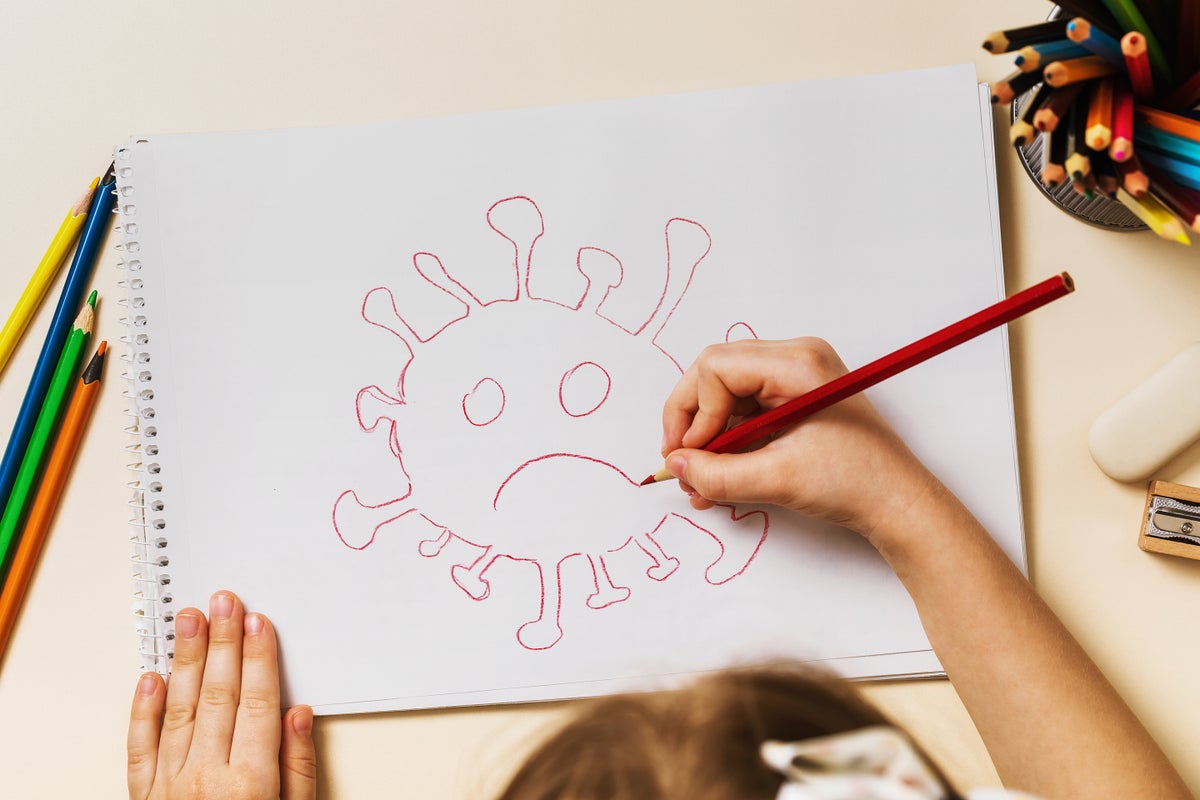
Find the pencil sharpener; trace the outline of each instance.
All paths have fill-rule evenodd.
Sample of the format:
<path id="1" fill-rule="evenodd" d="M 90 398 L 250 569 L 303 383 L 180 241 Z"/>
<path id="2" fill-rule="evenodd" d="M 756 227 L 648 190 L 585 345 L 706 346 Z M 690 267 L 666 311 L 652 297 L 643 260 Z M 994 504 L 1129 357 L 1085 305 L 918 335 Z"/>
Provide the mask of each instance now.
<path id="1" fill-rule="evenodd" d="M 1162 481 L 1152 481 L 1148 487 L 1147 500 L 1138 545 L 1144 551 L 1178 556 L 1200 561 L 1200 489 L 1188 486 Z"/>

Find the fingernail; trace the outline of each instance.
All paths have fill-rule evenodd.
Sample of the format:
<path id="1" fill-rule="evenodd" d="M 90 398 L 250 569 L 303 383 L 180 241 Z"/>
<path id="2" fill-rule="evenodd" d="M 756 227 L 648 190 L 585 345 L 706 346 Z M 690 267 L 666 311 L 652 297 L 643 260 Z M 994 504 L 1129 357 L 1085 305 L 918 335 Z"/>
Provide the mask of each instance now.
<path id="1" fill-rule="evenodd" d="M 255 613 L 250 613 L 245 616 L 244 621 L 244 627 L 246 635 L 256 635 L 262 633 L 265 626 L 263 617 L 259 614 Z"/>
<path id="2" fill-rule="evenodd" d="M 311 734 L 313 722 L 311 709 L 306 708 L 292 715 L 292 726 L 294 731 L 298 734 L 307 736 Z"/>
<path id="3" fill-rule="evenodd" d="M 233 607 L 233 597 L 224 591 L 213 595 L 210 605 L 210 611 L 211 617 L 223 619 L 228 618 L 232 615 Z"/>
<path id="4" fill-rule="evenodd" d="M 680 455 L 670 456 L 666 461 L 665 466 L 670 473 L 677 478 L 681 478 L 685 475 L 687 463 L 686 459 Z"/>
<path id="5" fill-rule="evenodd" d="M 188 639 L 197 635 L 200 625 L 199 619 L 194 614 L 189 613 L 177 615 L 175 622 L 175 628 L 176 636 L 180 638 Z"/>
<path id="6" fill-rule="evenodd" d="M 156 691 L 158 680 L 153 673 L 145 673 L 139 679 L 136 690 L 138 695 L 143 696 L 152 696 Z"/>

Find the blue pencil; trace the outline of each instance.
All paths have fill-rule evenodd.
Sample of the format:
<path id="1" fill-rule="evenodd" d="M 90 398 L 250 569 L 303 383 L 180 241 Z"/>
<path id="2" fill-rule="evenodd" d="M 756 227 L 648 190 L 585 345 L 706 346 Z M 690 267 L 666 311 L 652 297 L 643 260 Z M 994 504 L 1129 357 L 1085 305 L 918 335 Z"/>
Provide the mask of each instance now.
<path id="1" fill-rule="evenodd" d="M 1163 130 L 1147 125 L 1139 124 L 1135 126 L 1134 135 L 1135 142 L 1140 145 L 1146 145 L 1173 157 L 1195 164 L 1200 165 L 1200 142 Z"/>
<path id="2" fill-rule="evenodd" d="M 1137 154 L 1138 158 L 1165 172 L 1178 183 L 1191 188 L 1200 190 L 1200 166 L 1180 159 L 1174 158 L 1150 147 L 1139 147 Z"/>
<path id="3" fill-rule="evenodd" d="M 110 166 L 93 197 L 86 224 L 77 248 L 40 354 L 0 464 L 0 507 L 6 506 L 55 368 L 74 319 L 81 307 L 102 242 L 112 223 L 111 214 L 115 201 L 115 169 Z"/>
<path id="4" fill-rule="evenodd" d="M 1120 47 L 1119 41 L 1093 25 L 1087 19 L 1077 18 L 1069 22 L 1066 29 L 1068 38 L 1123 70 L 1125 69 L 1125 59 Z"/>

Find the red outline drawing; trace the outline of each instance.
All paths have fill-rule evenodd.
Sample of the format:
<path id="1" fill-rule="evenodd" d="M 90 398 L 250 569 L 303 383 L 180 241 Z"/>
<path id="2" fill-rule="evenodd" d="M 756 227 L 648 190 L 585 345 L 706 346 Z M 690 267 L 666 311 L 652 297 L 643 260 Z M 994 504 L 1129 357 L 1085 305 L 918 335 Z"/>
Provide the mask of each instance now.
<path id="1" fill-rule="evenodd" d="M 619 546 L 606 548 L 567 538 L 556 555 L 535 555 L 520 546 L 480 541 L 488 530 L 458 530 L 442 521 L 456 512 L 423 507 L 417 497 L 424 482 L 461 479 L 453 470 L 424 468 L 409 479 L 410 452 L 405 452 L 397 423 L 410 409 L 410 366 L 428 351 L 432 360 L 443 337 L 461 342 L 463 337 L 445 334 L 465 321 L 485 332 L 491 316 L 512 315 L 518 301 L 562 310 L 564 321 L 600 320 L 618 330 L 617 340 L 629 336 L 666 360 L 652 359 L 673 376 L 683 372 L 679 361 L 658 341 L 692 285 L 696 269 L 712 250 L 712 237 L 702 224 L 682 217 L 671 217 L 663 227 L 665 250 L 662 287 L 649 313 L 633 330 L 606 315 L 604 308 L 622 287 L 626 268 L 616 254 L 592 245 L 576 248 L 575 267 L 586 281 L 583 294 L 571 302 L 533 295 L 530 286 L 536 246 L 545 233 L 545 219 L 534 200 L 519 194 L 492 203 L 485 215 L 487 226 L 512 246 L 512 261 L 496 266 L 512 273 L 512 288 L 486 304 L 450 271 L 436 254 L 419 250 L 412 256 L 412 267 L 428 284 L 462 303 L 462 314 L 448 314 L 439 327 L 422 337 L 405 317 L 407 311 L 429 313 L 417 297 L 399 296 L 385 285 L 369 289 L 359 311 L 365 322 L 388 331 L 404 344 L 394 395 L 373 384 L 357 390 L 355 409 L 359 426 L 366 434 L 386 430 L 387 446 L 398 468 L 394 498 L 378 504 L 365 503 L 353 489 L 344 490 L 335 501 L 331 520 L 337 537 L 348 547 L 359 552 L 371 545 L 385 528 L 407 517 L 432 530 L 416 545 L 420 556 L 431 559 L 451 552 L 450 578 L 469 598 L 481 602 L 491 595 L 489 572 L 498 560 L 530 566 L 539 586 L 537 616 L 517 626 L 518 645 L 532 651 L 550 649 L 563 638 L 562 613 L 564 599 L 577 597 L 576 589 L 564 588 L 564 567 L 574 558 L 587 565 L 586 607 L 606 609 L 629 601 L 635 589 L 614 580 L 610 564 L 627 565 L 627 557 L 610 563 L 609 557 L 626 550 L 646 558 L 645 578 L 661 584 L 677 572 L 681 561 L 662 547 L 661 535 L 669 522 L 674 535 L 699 534 L 701 540 L 714 542 L 716 554 L 704 570 L 704 582 L 716 587 L 743 575 L 757 556 L 769 531 L 769 516 L 757 509 L 742 513 L 732 506 L 719 506 L 726 514 L 708 512 L 702 517 L 671 511 L 654 512 L 634 530 L 613 531 Z M 543 451 L 503 474 L 490 488 L 490 503 L 482 496 L 468 498 L 474 514 L 492 515 L 509 526 L 541 488 L 536 471 L 522 479 L 525 488 L 518 498 L 505 504 L 509 483 L 535 464 L 559 458 L 600 468 L 598 475 L 616 478 L 606 488 L 620 497 L 629 486 L 629 510 L 642 514 L 636 481 L 615 464 L 581 446 Z M 597 411 L 610 405 L 614 385 L 613 374 L 625 365 L 601 354 L 602 361 L 580 360 L 558 378 L 557 408 L 571 421 L 568 430 L 599 425 L 603 436 L 610 439 L 612 421 Z M 470 447 L 469 436 L 494 436 L 483 428 L 502 428 L 512 423 L 497 423 L 510 405 L 528 398 L 500 384 L 501 372 L 467 378 L 474 386 L 459 397 L 461 410 L 469 425 L 454 446 Z M 596 404 L 564 397 L 572 376 L 585 367 L 599 370 L 606 388 Z M 468 401 L 490 382 L 499 390 L 499 408 L 471 417 Z M 726 338 L 756 337 L 752 327 L 737 321 L 726 329 Z M 606 518 L 627 527 L 635 517 L 606 507 Z M 429 422 L 422 418 L 410 422 L 418 427 Z M 531 518 L 529 528 L 536 531 L 538 520 Z M 423 331 L 438 322 L 422 322 Z M 570 581 L 580 577 L 572 567 Z"/>

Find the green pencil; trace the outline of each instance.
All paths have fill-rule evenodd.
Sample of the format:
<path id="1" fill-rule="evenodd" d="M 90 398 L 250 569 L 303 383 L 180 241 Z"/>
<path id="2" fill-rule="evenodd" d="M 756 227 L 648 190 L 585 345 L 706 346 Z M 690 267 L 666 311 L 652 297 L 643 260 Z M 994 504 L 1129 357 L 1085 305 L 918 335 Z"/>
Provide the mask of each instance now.
<path id="1" fill-rule="evenodd" d="M 1150 61 L 1157 75 L 1166 82 L 1171 81 L 1172 73 L 1163 50 L 1150 26 L 1138 8 L 1132 0 L 1101 0 L 1117 20 L 1126 33 L 1134 29 L 1145 36 Z"/>
<path id="2" fill-rule="evenodd" d="M 39 471 L 50 444 L 50 440 L 86 344 L 93 328 L 97 293 L 93 291 L 73 324 L 53 374 L 49 388 L 33 429 L 31 437 L 18 471 L 12 492 L 0 520 L 0 578 L 6 576 L 19 536 L 19 529 Z"/>

